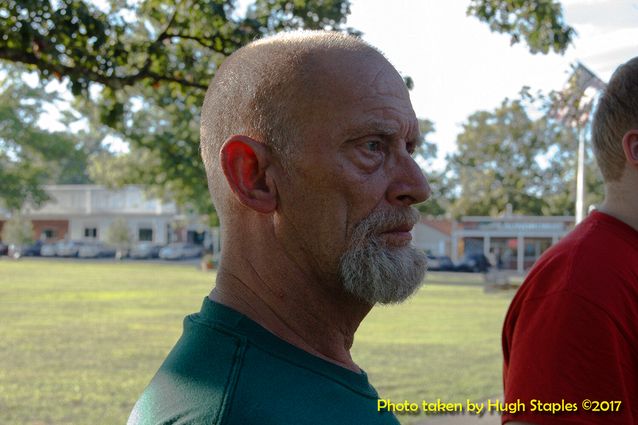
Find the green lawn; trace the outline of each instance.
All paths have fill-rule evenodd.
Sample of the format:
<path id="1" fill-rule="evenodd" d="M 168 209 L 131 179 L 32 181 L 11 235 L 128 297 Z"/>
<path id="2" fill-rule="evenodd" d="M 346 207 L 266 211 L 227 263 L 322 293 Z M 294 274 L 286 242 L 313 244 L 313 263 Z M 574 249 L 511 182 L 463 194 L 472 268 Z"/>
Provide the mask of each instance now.
<path id="1" fill-rule="evenodd" d="M 202 273 L 193 267 L 175 265 L 80 263 L 37 261 L 11 261 L 4 258 L 0 262 L 0 425 L 124 424 L 133 404 L 180 334 L 183 316 L 198 310 L 202 300 L 212 286 L 215 275 Z M 382 396 L 397 401 L 445 400 L 462 402 L 467 398 L 481 400 L 501 392 L 500 327 L 512 293 L 484 294 L 479 276 L 431 274 L 427 286 L 408 302 L 399 306 L 375 308 L 359 329 L 353 350 L 354 358 L 368 373 Z M 407 425 L 420 417 L 399 417 Z"/>

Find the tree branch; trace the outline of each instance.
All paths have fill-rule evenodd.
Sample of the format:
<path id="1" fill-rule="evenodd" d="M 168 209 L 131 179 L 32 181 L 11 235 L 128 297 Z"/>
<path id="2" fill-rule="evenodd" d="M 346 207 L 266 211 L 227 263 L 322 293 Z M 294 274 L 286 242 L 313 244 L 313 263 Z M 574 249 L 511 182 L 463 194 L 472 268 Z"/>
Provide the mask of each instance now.
<path id="1" fill-rule="evenodd" d="M 175 82 L 187 86 L 204 90 L 208 89 L 206 85 L 170 75 L 163 75 L 151 72 L 146 69 L 140 69 L 140 71 L 132 75 L 126 76 L 108 76 L 80 66 L 71 66 L 60 64 L 54 64 L 36 56 L 35 54 L 16 49 L 4 49 L 0 51 L 0 59 L 23 63 L 30 65 L 34 65 L 41 70 L 45 70 L 51 73 L 63 76 L 68 76 L 73 80 L 85 80 L 99 83 L 116 90 L 133 85 L 137 82 L 146 78 L 150 78 L 156 81 L 166 81 Z"/>
<path id="2" fill-rule="evenodd" d="M 215 45 L 208 40 L 210 39 L 179 33 L 168 33 L 167 36 L 168 38 L 172 38 L 172 37 L 191 40 L 195 41 L 202 46 L 214 51 L 218 53 L 224 53 L 224 49 L 219 49 L 214 46 Z"/>
<path id="3" fill-rule="evenodd" d="M 196 82 L 190 81 L 185 79 L 167 75 L 162 75 L 148 72 L 143 78 L 151 78 L 157 81 L 164 81 L 175 82 L 185 86 L 202 89 L 203 90 L 207 90 L 208 86 L 205 84 L 201 84 Z"/>
<path id="4" fill-rule="evenodd" d="M 150 44 L 147 50 L 147 57 L 143 65 L 140 69 L 136 75 L 141 76 L 147 73 L 150 68 L 152 62 L 151 55 L 151 50 L 160 45 L 165 38 L 167 38 L 167 33 L 170 27 L 173 23 L 177 15 L 177 7 L 176 7 L 168 23 L 162 32 L 158 36 L 155 41 Z"/>

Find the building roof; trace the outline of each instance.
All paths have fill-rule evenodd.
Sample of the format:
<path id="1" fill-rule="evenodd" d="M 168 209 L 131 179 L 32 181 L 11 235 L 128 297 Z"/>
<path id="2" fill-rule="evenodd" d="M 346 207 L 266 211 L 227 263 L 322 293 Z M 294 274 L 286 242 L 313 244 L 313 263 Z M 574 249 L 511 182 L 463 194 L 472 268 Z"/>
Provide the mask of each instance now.
<path id="1" fill-rule="evenodd" d="M 477 222 L 534 222 L 551 223 L 574 222 L 574 216 L 537 216 L 515 215 L 501 215 L 499 216 L 464 216 L 460 219 L 460 223 Z"/>

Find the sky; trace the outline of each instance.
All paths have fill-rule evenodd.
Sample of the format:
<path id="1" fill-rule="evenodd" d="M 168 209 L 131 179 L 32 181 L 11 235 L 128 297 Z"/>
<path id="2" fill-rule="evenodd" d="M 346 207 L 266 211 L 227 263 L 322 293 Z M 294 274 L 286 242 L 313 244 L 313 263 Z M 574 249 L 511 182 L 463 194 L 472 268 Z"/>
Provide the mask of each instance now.
<path id="1" fill-rule="evenodd" d="M 510 45 L 510 35 L 492 33 L 488 25 L 465 14 L 469 1 L 419 0 L 353 0 L 347 25 L 362 31 L 364 39 L 381 50 L 402 75 L 409 75 L 416 83 L 410 95 L 417 116 L 434 122 L 436 131 L 429 139 L 438 145 L 439 159 L 434 166 L 439 168 L 443 167 L 445 154 L 456 150 L 456 138 L 466 117 L 479 110 L 494 110 L 506 97 L 515 98 L 523 86 L 530 86 L 532 92 L 558 90 L 565 86 L 571 70 L 570 65 L 580 61 L 606 83 L 617 66 L 638 54 L 638 0 L 562 0 L 565 21 L 579 33 L 565 54 L 531 54 L 525 44 Z"/>

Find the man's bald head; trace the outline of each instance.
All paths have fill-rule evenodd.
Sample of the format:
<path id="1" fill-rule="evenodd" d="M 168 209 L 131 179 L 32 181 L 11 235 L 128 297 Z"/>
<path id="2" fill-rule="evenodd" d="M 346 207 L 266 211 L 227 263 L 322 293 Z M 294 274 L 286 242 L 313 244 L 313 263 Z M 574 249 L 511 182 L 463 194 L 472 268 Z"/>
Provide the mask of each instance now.
<path id="1" fill-rule="evenodd" d="M 230 193 L 219 162 L 220 148 L 230 136 L 239 134 L 247 136 L 268 146 L 286 166 L 294 155 L 295 147 L 303 133 L 303 122 L 312 114 L 311 101 L 321 93 L 321 88 L 325 81 L 317 77 L 328 75 L 331 66 L 349 58 L 375 56 L 383 59 L 381 53 L 358 38 L 341 33 L 320 31 L 301 31 L 281 34 L 250 43 L 231 55 L 218 70 L 208 89 L 202 110 L 201 127 L 201 153 L 206 169 L 211 194 L 218 212 L 222 215 L 233 206 L 228 197 Z"/>

